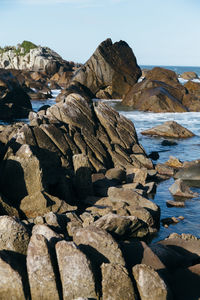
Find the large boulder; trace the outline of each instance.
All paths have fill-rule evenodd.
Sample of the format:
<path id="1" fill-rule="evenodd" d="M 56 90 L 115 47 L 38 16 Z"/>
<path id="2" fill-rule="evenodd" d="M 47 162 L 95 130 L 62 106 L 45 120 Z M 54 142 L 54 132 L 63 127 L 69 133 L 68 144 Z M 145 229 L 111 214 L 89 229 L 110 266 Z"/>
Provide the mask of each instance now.
<path id="1" fill-rule="evenodd" d="M 167 121 L 162 124 L 146 130 L 142 132 L 140 132 L 144 135 L 157 136 L 175 138 L 186 138 L 193 137 L 194 135 L 193 133 L 176 122 L 174 121 Z"/>
<path id="2" fill-rule="evenodd" d="M 109 98 L 122 98 L 123 95 L 126 94 L 130 87 L 136 83 L 138 79 L 141 75 L 141 70 L 137 64 L 136 59 L 131 48 L 130 48 L 126 42 L 122 41 L 117 42 L 113 44 L 111 39 L 107 39 L 100 44 L 94 53 L 90 58 L 77 72 L 73 78 L 74 81 L 77 81 L 84 85 L 92 91 L 98 98 L 98 92 L 100 97 L 104 97 Z"/>
<path id="3" fill-rule="evenodd" d="M 0 119 L 6 121 L 13 119 L 21 118 L 25 118 L 28 117 L 28 114 L 32 107 L 29 96 L 26 94 L 20 85 L 17 79 L 8 71 L 1 69 L 0 70 Z"/>
<path id="4" fill-rule="evenodd" d="M 159 112 L 184 112 L 188 110 L 182 103 L 183 96 L 185 95 L 187 91 L 186 88 L 181 85 L 178 80 L 175 72 L 159 67 L 157 67 L 147 72 L 143 81 L 133 86 L 127 93 L 123 98 L 123 105 L 130 106 L 137 110 Z"/>
<path id="5" fill-rule="evenodd" d="M 182 103 L 182 99 L 184 94 L 182 90 L 175 86 L 169 85 L 168 80 L 167 83 L 160 80 L 144 79 L 143 81 L 135 84 L 128 92 L 123 98 L 122 104 L 126 106 L 131 106 L 133 109 L 145 111 L 162 112 L 184 112 L 188 110 Z"/>
<path id="6" fill-rule="evenodd" d="M 180 77 L 186 80 L 198 79 L 198 77 L 197 73 L 196 73 L 192 71 L 187 71 L 183 73 L 182 73 Z"/>

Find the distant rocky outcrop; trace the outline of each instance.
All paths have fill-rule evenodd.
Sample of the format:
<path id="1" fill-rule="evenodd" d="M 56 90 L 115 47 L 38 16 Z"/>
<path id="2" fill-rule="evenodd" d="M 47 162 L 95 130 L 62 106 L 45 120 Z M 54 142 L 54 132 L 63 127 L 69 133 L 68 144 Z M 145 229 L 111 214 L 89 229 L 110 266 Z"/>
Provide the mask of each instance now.
<path id="1" fill-rule="evenodd" d="M 0 119 L 3 120 L 8 121 L 13 119 L 22 118 L 26 118 L 32 108 L 32 107 L 29 96 L 27 94 L 20 85 L 16 77 L 13 76 L 12 73 L 6 70 L 0 69 Z"/>
<path id="2" fill-rule="evenodd" d="M 132 50 L 125 41 L 120 41 L 112 44 L 111 39 L 107 39 L 100 44 L 94 53 L 89 59 L 77 72 L 73 77 L 73 81 L 77 81 L 91 90 L 92 93 L 96 95 L 97 98 L 104 98 L 108 99 L 113 98 L 122 98 L 123 95 L 127 93 L 131 86 L 133 86 L 141 75 L 141 70 L 137 64 L 137 62 Z"/>
<path id="3" fill-rule="evenodd" d="M 31 42 L 25 41 L 16 47 L 12 46 L 8 46 L 0 49 L 0 67 L 7 69 L 27 70 L 34 71 L 43 71 L 47 73 L 52 75 L 59 71 L 60 67 L 63 67 L 69 70 L 73 66 L 71 65 L 75 66 L 74 63 L 63 60 L 61 56 L 54 51 L 47 47 L 37 46 Z"/>

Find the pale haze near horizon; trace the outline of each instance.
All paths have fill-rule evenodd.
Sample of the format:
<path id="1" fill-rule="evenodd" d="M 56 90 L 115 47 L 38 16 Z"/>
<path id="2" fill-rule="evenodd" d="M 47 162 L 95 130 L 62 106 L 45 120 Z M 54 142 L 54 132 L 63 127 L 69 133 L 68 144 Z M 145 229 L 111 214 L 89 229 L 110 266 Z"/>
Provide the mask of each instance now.
<path id="1" fill-rule="evenodd" d="M 83 63 L 90 57 L 100 43 L 107 38 L 111 38 L 113 42 L 123 40 L 127 42 L 132 49 L 137 59 L 138 64 L 143 65 L 157 65 L 196 66 L 200 66 L 200 41 L 199 37 L 200 21 L 200 0 L 169 0 L 165 1 L 159 0 L 61 0 L 0 0 L 0 17 L 1 33 L 0 46 L 11 45 L 16 45 L 24 40 L 28 40 L 38 45 L 47 46 L 55 51 L 67 60 Z"/>

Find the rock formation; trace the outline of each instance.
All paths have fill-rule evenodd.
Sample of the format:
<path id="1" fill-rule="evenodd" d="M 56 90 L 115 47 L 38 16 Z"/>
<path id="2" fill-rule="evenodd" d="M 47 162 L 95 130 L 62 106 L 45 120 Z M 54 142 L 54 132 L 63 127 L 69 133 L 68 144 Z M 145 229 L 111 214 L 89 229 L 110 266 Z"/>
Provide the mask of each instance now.
<path id="1" fill-rule="evenodd" d="M 97 98 L 122 98 L 122 96 L 128 92 L 129 88 L 135 84 L 141 75 L 141 70 L 137 64 L 136 59 L 131 49 L 126 42 L 122 41 L 117 42 L 113 44 L 111 39 L 107 39 L 99 45 L 95 52 L 89 59 L 77 72 L 73 77 L 73 81 L 77 81 L 91 90 L 92 93 L 96 95 Z"/>

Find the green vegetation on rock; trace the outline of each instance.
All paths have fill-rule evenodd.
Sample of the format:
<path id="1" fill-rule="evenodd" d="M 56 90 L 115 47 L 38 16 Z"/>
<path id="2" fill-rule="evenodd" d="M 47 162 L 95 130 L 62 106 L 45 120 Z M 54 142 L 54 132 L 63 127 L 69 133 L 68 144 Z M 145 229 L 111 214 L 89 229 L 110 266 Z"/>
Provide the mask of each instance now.
<path id="1" fill-rule="evenodd" d="M 13 46 L 5 46 L 4 48 L 0 47 L 0 54 L 2 54 L 10 50 L 14 51 L 16 54 L 17 55 L 23 56 L 30 52 L 30 50 L 39 47 L 33 43 L 29 41 L 23 41 L 22 43 L 17 45 L 17 47 Z"/>

